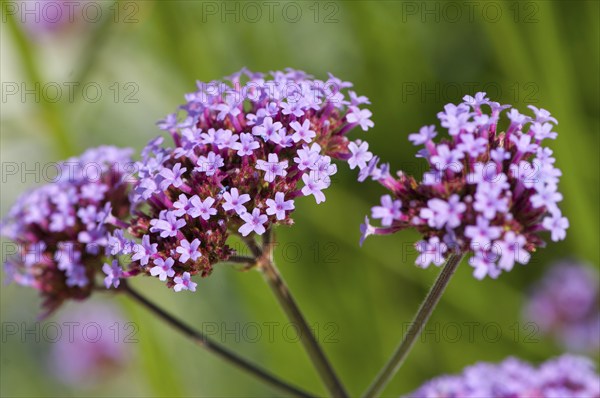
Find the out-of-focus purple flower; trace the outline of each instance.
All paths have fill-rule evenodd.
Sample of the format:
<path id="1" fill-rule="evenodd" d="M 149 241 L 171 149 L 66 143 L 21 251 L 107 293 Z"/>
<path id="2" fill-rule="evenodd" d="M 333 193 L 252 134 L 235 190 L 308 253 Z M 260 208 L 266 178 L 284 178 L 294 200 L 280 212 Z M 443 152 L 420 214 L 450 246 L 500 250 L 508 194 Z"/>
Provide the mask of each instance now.
<path id="1" fill-rule="evenodd" d="M 542 333 L 553 336 L 560 344 L 570 350 L 582 352 L 597 352 L 600 347 L 600 279 L 598 273 L 593 267 L 580 263 L 568 261 L 564 261 L 554 265 L 534 287 L 524 311 L 524 318 L 536 324 Z"/>
<path id="2" fill-rule="evenodd" d="M 86 151 L 79 158 L 71 158 L 58 164 L 59 173 L 55 181 L 23 194 L 2 221 L 0 234 L 16 243 L 19 250 L 17 254 L 8 258 L 5 270 L 9 275 L 8 279 L 20 284 L 34 287 L 43 296 L 46 313 L 50 313 L 68 299 L 82 300 L 92 293 L 97 275 L 102 275 L 102 257 L 105 252 L 130 252 L 131 247 L 115 227 L 128 218 L 130 205 L 128 198 L 130 184 L 125 178 L 132 165 L 130 158 L 132 150 L 105 146 Z M 117 275 L 110 282 L 118 284 Z"/>
<path id="3" fill-rule="evenodd" d="M 123 271 L 118 261 L 117 260 L 113 260 L 111 265 L 105 263 L 102 268 L 102 270 L 106 275 L 104 282 L 107 289 L 111 287 L 111 284 L 114 288 L 118 288 L 120 283 L 120 279 L 123 275 Z"/>
<path id="4" fill-rule="evenodd" d="M 95 18 L 87 15 L 88 4 L 93 2 L 89 0 L 85 0 L 75 3 L 68 0 L 33 0 L 25 2 L 14 3 L 13 8 L 4 12 L 10 12 L 14 15 L 17 22 L 21 22 L 29 33 L 36 37 L 44 35 L 55 35 L 58 33 L 75 33 L 71 30 L 78 28 L 82 30 L 85 26 L 90 24 Z M 102 13 L 102 9 L 97 9 L 97 12 Z"/>
<path id="5" fill-rule="evenodd" d="M 586 358 L 569 355 L 563 355 L 543 363 L 539 367 L 535 367 L 525 362 L 515 358 L 508 358 L 498 364 L 482 362 L 466 367 L 461 374 L 440 376 L 427 382 L 415 391 L 405 396 L 407 398 L 480 398 L 484 397 L 505 398 L 564 398 L 568 397 L 585 398 L 600 398 L 600 378 L 596 371 L 593 362 Z"/>
<path id="6" fill-rule="evenodd" d="M 331 76 L 327 81 L 317 80 L 306 74 L 289 69 L 284 72 L 274 72 L 269 76 L 244 70 L 236 74 L 235 81 L 198 83 L 198 90 L 185 96 L 187 103 L 180 107 L 186 114 L 179 123 L 172 114 L 159 124 L 173 139 L 173 145 L 163 147 L 163 139 L 153 139 L 143 151 L 136 182 L 131 195 L 133 218 L 124 231 L 133 238 L 129 245 L 132 253 L 118 252 L 110 255 L 132 255 L 132 260 L 126 268 L 125 277 L 153 272 L 165 280 L 168 287 L 183 291 L 186 285 L 174 281 L 185 281 L 183 274 L 209 276 L 215 263 L 226 260 L 235 253 L 228 240 L 231 235 L 254 238 L 276 225 L 293 225 L 294 202 L 299 197 L 313 195 L 317 203 L 325 201 L 324 190 L 330 186 L 332 177 L 338 170 L 333 160 L 341 160 L 362 171 L 372 157 L 365 142 L 348 140 L 347 134 L 355 127 L 366 129 L 372 125 L 370 112 L 358 107 L 369 100 L 354 94 L 348 101 L 345 89 L 349 84 Z M 157 261 L 175 260 L 168 273 L 158 273 L 164 266 Z M 383 167 L 371 167 L 368 174 L 384 171 Z"/>
<path id="7" fill-rule="evenodd" d="M 50 373 L 62 382 L 76 388 L 91 389 L 123 373 L 132 358 L 128 336 L 133 325 L 127 323 L 118 309 L 104 302 L 93 301 L 80 304 L 76 307 L 67 306 L 60 314 L 60 318 L 56 321 L 58 325 L 70 325 L 67 332 L 66 327 L 56 342 L 51 343 L 47 364 Z"/>
<path id="8" fill-rule="evenodd" d="M 381 197 L 381 206 L 376 206 L 372 208 L 372 218 L 378 218 L 382 220 L 381 222 L 383 226 L 389 226 L 392 224 L 393 220 L 399 218 L 401 215 L 400 209 L 402 205 L 401 200 L 392 200 L 391 195 L 385 195 Z"/>
<path id="9" fill-rule="evenodd" d="M 389 218 L 382 218 L 382 227 L 361 226 L 361 243 L 368 235 L 387 234 L 408 228 L 416 228 L 424 237 L 417 245 L 421 248 L 417 264 L 423 267 L 431 263 L 441 265 L 444 261 L 432 261 L 442 252 L 428 246 L 432 238 L 447 245 L 443 259 L 454 253 L 470 254 L 469 262 L 477 279 L 498 277 L 502 271 L 510 271 L 515 263 L 526 264 L 535 250 L 544 245 L 541 234 L 548 231 L 552 241 L 564 240 L 569 223 L 557 207 L 563 196 L 558 190 L 558 180 L 562 173 L 554 166 L 555 160 L 550 149 L 542 146 L 542 140 L 557 138 L 552 130 L 556 121 L 547 111 L 534 108 L 535 118 L 525 116 L 513 109 L 506 112 L 511 122 L 506 131 L 499 131 L 498 126 L 502 112 L 511 107 L 490 101 L 483 92 L 474 96 L 466 96 L 460 105 L 447 104 L 438 115 L 442 126 L 448 129 L 449 138 L 442 138 L 439 143 L 432 142 L 436 134 L 434 126 L 424 126 L 418 134 L 411 134 L 408 139 L 416 145 L 423 145 L 417 156 L 426 160 L 429 166 L 421 182 L 401 171 L 395 179 L 386 169 L 383 173 L 374 165 L 371 172 L 359 175 L 361 181 L 370 176 L 391 192 L 393 198 L 401 203 L 391 223 Z M 367 150 L 356 146 L 352 148 L 349 162 L 357 163 Z M 381 205 L 372 208 L 374 218 L 381 218 Z"/>

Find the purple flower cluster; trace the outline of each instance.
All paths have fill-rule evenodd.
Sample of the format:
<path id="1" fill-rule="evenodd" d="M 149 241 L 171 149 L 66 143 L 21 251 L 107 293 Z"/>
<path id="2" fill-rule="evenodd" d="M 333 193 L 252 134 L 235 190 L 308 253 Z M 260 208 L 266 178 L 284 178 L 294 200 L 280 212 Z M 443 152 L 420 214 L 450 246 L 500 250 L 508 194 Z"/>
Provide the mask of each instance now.
<path id="1" fill-rule="evenodd" d="M 128 216 L 130 206 L 128 197 L 129 185 L 126 178 L 134 165 L 130 158 L 132 151 L 108 146 L 87 150 L 78 158 L 72 158 L 58 164 L 58 175 L 52 182 L 22 195 L 2 221 L 1 235 L 15 242 L 18 250 L 5 261 L 7 280 L 39 290 L 44 300 L 44 305 L 48 312 L 54 310 L 66 299 L 83 299 L 90 295 L 94 286 L 94 277 L 100 271 L 101 259 L 109 242 L 109 234 L 122 219 Z"/>
<path id="2" fill-rule="evenodd" d="M 525 318 L 536 323 L 542 332 L 553 335 L 560 343 L 570 350 L 585 352 L 597 352 L 600 348 L 600 282 L 598 272 L 592 267 L 577 263 L 569 262 L 562 262 L 553 266 L 534 288 L 530 300 L 525 309 Z"/>
<path id="3" fill-rule="evenodd" d="M 368 235 L 387 234 L 414 226 L 424 237 L 415 245 L 419 254 L 415 264 L 424 268 L 432 264 L 441 265 L 452 252 L 473 254 L 468 261 L 474 268 L 474 276 L 479 279 L 489 276 L 495 278 L 503 271 L 510 271 L 516 263 L 527 264 L 534 249 L 544 245 L 539 232 L 548 231 L 553 241 L 564 240 L 569 223 L 557 207 L 562 198 L 557 188 L 561 171 L 555 167 L 551 150 L 542 144 L 543 140 L 556 138 L 557 134 L 552 131 L 557 121 L 545 110 L 530 106 L 535 117 L 520 114 L 515 108 L 505 112 L 508 120 L 505 131 L 499 131 L 500 115 L 511 106 L 490 101 L 483 93 L 477 93 L 475 97 L 465 96 L 463 104 L 448 104 L 438 115 L 442 127 L 448 130 L 449 136 L 436 143 L 432 140 L 438 135 L 434 126 L 426 126 L 408 137 L 412 143 L 423 147 L 416 156 L 427 161 L 429 167 L 420 182 L 400 171 L 395 179 L 382 167 L 365 168 L 373 180 L 377 180 L 393 194 L 381 197 L 381 205 L 372 208 L 372 218 L 381 219 L 381 227 L 371 226 L 367 217 L 361 228 L 362 233 L 361 244 Z"/>
<path id="4" fill-rule="evenodd" d="M 234 252 L 227 242 L 231 233 L 244 238 L 262 234 L 276 224 L 292 224 L 291 214 L 295 208 L 295 198 L 311 195 L 317 203 L 325 201 L 324 190 L 331 185 L 331 177 L 338 171 L 333 159 L 346 160 L 351 168 L 365 169 L 372 156 L 365 141 L 348 141 L 347 132 L 358 126 L 365 131 L 372 127 L 371 112 L 359 106 L 369 103 L 367 99 L 346 89 L 353 85 L 331 76 L 325 81 L 315 80 L 303 72 L 289 69 L 284 72 L 271 72 L 270 77 L 243 69 L 223 82 L 198 83 L 198 90 L 185 96 L 187 103 L 181 107 L 185 112 L 185 117 L 179 118 L 173 113 L 158 124 L 171 135 L 174 145 L 163 147 L 163 137 L 151 141 L 142 153 L 138 178 L 131 195 L 133 218 L 127 231 L 135 240 L 124 238 L 123 230 L 115 232 L 111 249 L 114 255 L 133 255 L 125 273 L 117 263 L 105 265 L 107 287 L 116 284 L 120 277 L 144 274 L 155 276 L 177 291 L 195 289 L 196 285 L 188 279 L 195 274 L 209 275 L 215 263 L 227 260 Z"/>
<path id="5" fill-rule="evenodd" d="M 412 398 L 479 398 L 483 397 L 506 398 L 600 398 L 600 376 L 596 373 L 593 363 L 585 358 L 568 355 L 564 355 L 541 364 L 538 368 L 515 358 L 508 358 L 499 364 L 479 363 L 465 368 L 461 375 L 453 375 L 443 376 L 430 380 L 414 392 L 406 396 Z"/>

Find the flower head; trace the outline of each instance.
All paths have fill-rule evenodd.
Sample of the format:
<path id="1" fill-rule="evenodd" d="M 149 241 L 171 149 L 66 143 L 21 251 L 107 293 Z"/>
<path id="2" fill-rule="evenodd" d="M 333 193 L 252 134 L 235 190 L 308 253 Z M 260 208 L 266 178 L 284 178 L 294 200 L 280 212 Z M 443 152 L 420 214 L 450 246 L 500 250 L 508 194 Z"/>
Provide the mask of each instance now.
<path id="1" fill-rule="evenodd" d="M 454 252 L 471 253 L 470 263 L 478 280 L 488 275 L 494 279 L 503 271 L 510 271 L 516 263 L 527 264 L 534 249 L 544 246 L 541 233 L 547 231 L 553 241 L 564 239 L 569 223 L 559 210 L 558 204 L 563 198 L 558 189 L 559 170 L 555 168 L 551 150 L 542 146 L 544 139 L 553 139 L 557 136 L 552 130 L 556 121 L 547 111 L 534 109 L 535 118 L 527 117 L 512 109 L 506 113 L 510 122 L 506 131 L 498 131 L 498 125 L 502 111 L 510 107 L 491 102 L 482 92 L 472 97 L 467 95 L 460 105 L 449 104 L 438 114 L 442 127 L 448 128 L 448 136 L 436 143 L 432 140 L 437 136 L 434 125 L 423 127 L 418 134 L 410 134 L 409 139 L 416 145 L 424 145 L 417 156 L 428 161 L 429 169 L 420 181 L 400 171 L 396 179 L 375 165 L 365 168 L 361 180 L 368 176 L 378 181 L 393 194 L 382 196 L 382 206 L 372 207 L 373 218 L 382 218 L 382 228 L 362 228 L 362 241 L 367 235 L 386 234 L 414 226 L 425 238 L 416 245 L 419 253 L 417 264 L 424 267 L 431 263 L 441 266 L 444 258 Z M 351 154 L 351 166 L 365 160 L 366 147 L 349 147 Z M 389 203 L 401 204 L 391 211 Z"/>
<path id="2" fill-rule="evenodd" d="M 542 363 L 539 367 L 535 367 L 525 362 L 515 358 L 508 358 L 499 364 L 495 364 L 482 362 L 466 367 L 461 374 L 440 376 L 427 382 L 417 390 L 407 395 L 407 397 L 416 398 L 424 397 L 435 398 L 454 397 L 459 398 L 494 397 L 513 397 L 517 398 L 538 397 L 600 397 L 600 388 L 599 377 L 592 362 L 586 358 L 566 355 Z"/>
<path id="3" fill-rule="evenodd" d="M 317 203 L 325 201 L 324 190 L 329 187 L 337 168 L 333 162 L 336 158 L 362 170 L 370 158 L 368 153 L 358 152 L 354 148 L 369 149 L 366 142 L 351 142 L 346 135 L 355 127 L 366 129 L 372 126 L 370 111 L 358 107 L 369 100 L 355 94 L 348 99 L 347 84 L 332 76 L 326 81 L 317 80 L 299 71 L 274 72 L 269 76 L 250 72 L 244 69 L 224 82 L 198 83 L 198 90 L 186 95 L 187 103 L 180 108 L 187 113 L 181 122 L 172 114 L 158 125 L 172 136 L 173 145 L 164 146 L 161 138 L 152 140 L 147 146 L 138 165 L 138 178 L 131 195 L 133 218 L 126 232 L 131 238 L 128 245 L 134 248 L 127 275 L 144 274 L 158 276 L 177 291 L 186 290 L 186 274 L 208 276 L 216 262 L 226 261 L 234 252 L 228 241 L 231 234 L 253 239 L 277 224 L 293 224 L 294 201 L 299 197 L 313 195 Z M 115 251 L 113 255 L 129 254 L 124 251 Z"/>
<path id="4" fill-rule="evenodd" d="M 44 300 L 44 306 L 49 313 L 67 299 L 84 299 L 90 295 L 95 285 L 95 275 L 103 274 L 107 285 L 119 286 L 120 271 L 109 265 L 102 266 L 102 257 L 105 253 L 130 252 L 132 248 L 118 231 L 111 235 L 117 224 L 129 214 L 128 190 L 130 183 L 126 177 L 130 174 L 133 164 L 130 159 L 131 150 L 106 146 L 88 150 L 77 158 L 71 158 L 58 164 L 59 173 L 54 182 L 45 185 L 22 195 L 2 222 L 1 235 L 14 241 L 19 250 L 7 259 L 5 269 L 9 279 L 19 284 L 33 287 L 39 291 Z"/>
<path id="5" fill-rule="evenodd" d="M 597 352 L 600 347 L 600 290 L 599 286 L 600 280 L 598 273 L 593 267 L 572 261 L 562 261 L 552 266 L 538 283 L 533 288 L 524 312 L 524 317 L 537 325 L 542 333 L 553 336 L 559 343 L 568 349 L 583 352 Z"/>

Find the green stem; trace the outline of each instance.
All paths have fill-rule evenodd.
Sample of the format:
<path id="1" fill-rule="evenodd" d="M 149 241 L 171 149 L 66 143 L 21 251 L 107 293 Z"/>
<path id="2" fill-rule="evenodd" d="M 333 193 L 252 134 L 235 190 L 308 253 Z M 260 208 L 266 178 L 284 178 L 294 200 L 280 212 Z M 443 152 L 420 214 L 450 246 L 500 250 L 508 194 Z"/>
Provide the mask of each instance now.
<path id="1" fill-rule="evenodd" d="M 312 397 L 312 395 L 286 383 L 275 376 L 263 370 L 232 352 L 214 342 L 200 332 L 195 330 L 181 321 L 177 319 L 141 295 L 122 280 L 122 285 L 120 290 L 125 292 L 130 297 L 156 315 L 161 319 L 203 348 L 242 370 L 258 378 L 264 382 L 281 391 L 299 397 Z"/>
<path id="2" fill-rule="evenodd" d="M 377 396 L 391 380 L 397 372 L 410 352 L 419 335 L 420 335 L 430 316 L 438 303 L 446 287 L 461 261 L 463 257 L 463 253 L 451 255 L 421 305 L 400 344 L 390 359 L 363 396 L 366 398 L 371 398 Z"/>
<path id="3" fill-rule="evenodd" d="M 315 368 L 329 392 L 334 397 L 348 397 L 348 395 L 327 358 L 318 343 L 311 329 L 295 301 L 288 287 L 284 281 L 273 260 L 272 253 L 271 231 L 267 231 L 264 237 L 264 242 L 261 255 L 257 260 L 257 267 L 270 287 L 289 320 L 299 328 L 299 338 Z M 251 247 L 251 250 L 256 250 Z"/>

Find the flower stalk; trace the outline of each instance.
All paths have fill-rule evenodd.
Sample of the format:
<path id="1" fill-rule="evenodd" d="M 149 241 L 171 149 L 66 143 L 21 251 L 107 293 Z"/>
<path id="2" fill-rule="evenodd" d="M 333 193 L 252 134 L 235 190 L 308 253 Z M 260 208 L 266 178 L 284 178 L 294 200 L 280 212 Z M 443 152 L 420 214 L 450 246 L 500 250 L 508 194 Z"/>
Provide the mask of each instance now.
<path id="1" fill-rule="evenodd" d="M 261 255 L 256 259 L 256 266 L 275 295 L 281 307 L 290 321 L 296 325 L 299 329 L 299 336 L 303 346 L 321 379 L 330 393 L 334 397 L 348 397 L 348 394 L 335 372 L 315 337 L 311 329 L 298 306 L 275 264 L 273 257 L 273 244 L 272 231 L 268 229 L 263 237 L 263 247 L 261 251 Z"/>
<path id="2" fill-rule="evenodd" d="M 312 397 L 312 395 L 285 382 L 234 353 L 216 343 L 200 332 L 192 328 L 171 315 L 161 308 L 130 287 L 127 281 L 122 281 L 119 290 L 125 293 L 131 298 L 156 315 L 172 327 L 180 332 L 200 346 L 240 369 L 256 377 L 271 386 L 282 392 L 290 394 L 297 397 Z"/>
<path id="3" fill-rule="evenodd" d="M 433 311 L 437 305 L 445 289 L 465 254 L 459 253 L 451 255 L 419 308 L 409 328 L 395 352 L 363 396 L 366 398 L 371 398 L 376 396 L 383 391 L 383 390 L 397 372 L 410 352 L 414 344 L 421 333 Z"/>

